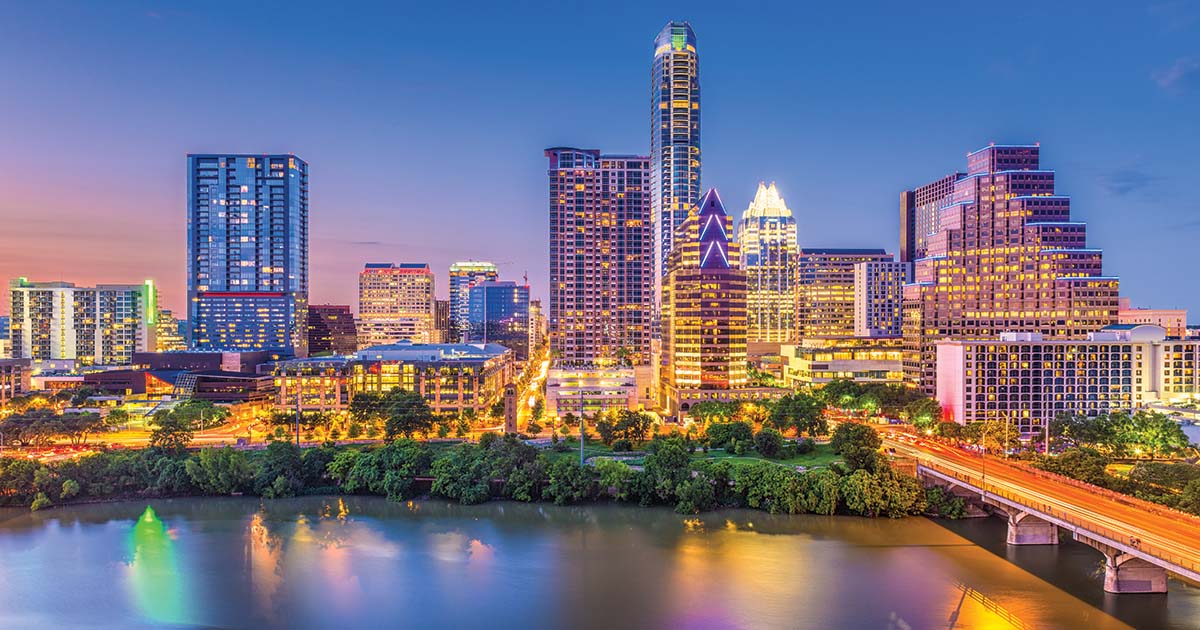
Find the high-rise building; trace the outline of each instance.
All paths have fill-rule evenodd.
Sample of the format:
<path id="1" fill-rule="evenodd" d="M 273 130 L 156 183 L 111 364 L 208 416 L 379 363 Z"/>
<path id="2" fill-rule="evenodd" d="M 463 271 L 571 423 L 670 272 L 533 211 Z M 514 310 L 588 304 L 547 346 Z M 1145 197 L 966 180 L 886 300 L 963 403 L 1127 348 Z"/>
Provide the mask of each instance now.
<path id="1" fill-rule="evenodd" d="M 966 176 L 966 173 L 956 172 L 931 183 L 901 194 L 901 215 L 900 262 L 912 262 L 918 258 L 924 257 L 927 247 L 928 237 L 938 230 L 938 210 L 953 192 L 955 182 Z"/>
<path id="2" fill-rule="evenodd" d="M 437 339 L 436 343 L 452 343 L 451 335 L 452 327 L 451 322 L 449 300 L 434 299 L 434 326 Z"/>
<path id="3" fill-rule="evenodd" d="M 796 329 L 795 338 L 798 342 L 807 338 L 839 338 L 855 336 L 855 265 L 865 262 L 890 262 L 894 257 L 881 249 L 832 249 L 802 248 L 798 254 L 796 297 Z"/>
<path id="4" fill-rule="evenodd" d="M 310 305 L 308 312 L 308 348 L 310 356 L 331 355 L 343 356 L 353 354 L 358 349 L 356 323 L 350 305 L 343 305 L 322 304 L 324 305 Z"/>
<path id="5" fill-rule="evenodd" d="M 67 360 L 82 365 L 129 365 L 134 352 L 153 350 L 155 346 L 155 331 L 157 319 L 157 291 L 152 281 L 148 280 L 143 284 L 120 284 L 79 287 L 69 282 L 32 282 L 22 278 L 10 282 L 12 355 L 16 359 L 31 359 L 35 362 Z"/>
<path id="6" fill-rule="evenodd" d="M 529 287 L 510 281 L 485 281 L 477 284 L 469 289 L 469 326 L 468 339 L 470 343 L 498 344 L 512 349 L 519 361 L 529 357 Z"/>
<path id="7" fill-rule="evenodd" d="M 364 348 L 407 340 L 416 343 L 430 343 L 434 334 L 434 275 L 427 263 L 367 263 L 359 275 L 359 296 L 358 345 Z"/>
<path id="8" fill-rule="evenodd" d="M 671 21 L 655 37 L 651 77 L 651 156 L 651 197 L 655 250 L 653 260 L 654 302 L 656 315 L 660 310 L 662 281 L 668 271 L 667 259 L 672 249 L 676 232 L 701 196 L 700 98 L 699 61 L 696 36 L 688 23 Z"/>
<path id="9" fill-rule="evenodd" d="M 551 350 L 568 362 L 600 363 L 618 360 L 634 365 L 649 363 L 653 304 L 653 249 L 649 186 L 649 160 L 643 156 L 603 155 L 598 151 L 559 147 L 544 151 L 549 161 L 550 293 L 548 319 Z"/>
<path id="10" fill-rule="evenodd" d="M 494 263 L 479 261 L 463 261 L 453 263 L 449 270 L 449 312 L 452 342 L 457 343 L 465 339 L 469 326 L 469 293 L 472 286 L 484 281 L 493 281 L 498 279 L 498 269 Z"/>
<path id="11" fill-rule="evenodd" d="M 1149 324 L 1159 326 L 1165 329 L 1167 336 L 1171 337 L 1184 338 L 1188 336 L 1187 309 L 1158 309 L 1138 307 L 1133 307 L 1129 298 L 1119 298 L 1118 324 Z"/>
<path id="12" fill-rule="evenodd" d="M 795 220 L 773 182 L 769 187 L 760 182 L 754 199 L 745 211 L 737 227 L 737 241 L 740 248 L 742 267 L 747 271 L 748 287 L 748 343 L 784 343 L 794 334 L 795 318 L 795 290 L 797 255 L 798 250 Z"/>
<path id="13" fill-rule="evenodd" d="M 10 335 L 10 316 L 0 316 L 0 359 L 6 359 L 11 357 L 11 351 L 12 347 Z"/>
<path id="14" fill-rule="evenodd" d="M 861 262 L 854 265 L 854 335 L 860 337 L 900 337 L 902 333 L 902 286 L 911 281 L 911 263 L 899 262 Z"/>
<path id="15" fill-rule="evenodd" d="M 546 319 L 542 305 L 541 300 L 531 300 L 530 305 L 529 328 L 529 345 L 531 353 L 544 343 L 546 335 Z"/>
<path id="16" fill-rule="evenodd" d="M 926 236 L 926 249 L 917 248 L 913 282 L 904 287 L 905 378 L 929 394 L 936 393 L 936 342 L 941 339 L 993 339 L 1006 331 L 1039 333 L 1048 338 L 1083 339 L 1088 333 L 1117 322 L 1118 278 L 1102 275 L 1102 251 L 1086 247 L 1086 224 L 1070 220 L 1070 198 L 1055 193 L 1055 172 L 1040 167 L 1039 145 L 992 146 L 967 154 L 967 174 L 953 183 L 953 192 L 939 201 L 934 225 Z"/>
<path id="17" fill-rule="evenodd" d="M 0 406 L 13 398 L 24 395 L 31 391 L 31 361 L 27 359 L 0 358 Z"/>
<path id="18" fill-rule="evenodd" d="M 188 155 L 188 284 L 190 347 L 199 350 L 240 351 L 267 351 L 282 355 L 305 355 L 308 292 L 309 214 L 308 164 L 292 154 L 253 155 L 211 154 Z"/>
<path id="19" fill-rule="evenodd" d="M 155 347 L 157 352 L 170 352 L 187 350 L 186 336 L 180 334 L 180 323 L 171 310 L 159 309 L 155 333 L 156 340 Z"/>
<path id="20" fill-rule="evenodd" d="M 747 287 L 746 272 L 739 267 L 739 251 L 737 243 L 732 240 L 732 219 L 725 211 L 714 188 L 709 191 L 680 227 L 670 261 L 670 271 L 664 290 L 663 315 L 664 386 L 667 409 L 687 411 L 685 405 L 700 391 L 738 389 L 748 383 L 746 345 L 747 313 L 746 301 Z"/>

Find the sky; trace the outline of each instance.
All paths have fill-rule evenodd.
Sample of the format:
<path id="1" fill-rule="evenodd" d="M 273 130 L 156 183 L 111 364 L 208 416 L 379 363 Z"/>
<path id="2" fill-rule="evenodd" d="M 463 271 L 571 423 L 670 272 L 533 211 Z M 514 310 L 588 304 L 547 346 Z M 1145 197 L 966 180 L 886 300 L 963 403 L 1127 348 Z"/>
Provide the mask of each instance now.
<path id="1" fill-rule="evenodd" d="M 1191 309 L 1191 322 L 1200 322 L 1200 1 L 995 3 L 507 2 L 402 3 L 0 2 L 0 279 L 69 280 L 79 284 L 158 281 L 162 304 L 180 311 L 186 300 L 186 153 L 295 153 L 310 163 L 311 303 L 356 303 L 357 273 L 365 262 L 428 262 L 437 272 L 438 294 L 446 295 L 448 265 L 455 260 L 492 260 L 507 280 L 528 275 L 534 297 L 546 297 L 548 271 L 546 146 L 573 146 L 617 153 L 648 153 L 652 39 L 668 20 L 688 20 L 697 32 L 701 74 L 703 186 L 717 188 L 735 217 L 751 202 L 758 181 L 775 181 L 797 218 L 800 246 L 898 248 L 898 193 L 965 167 L 965 153 L 989 144 L 1041 142 L 1043 167 L 1058 170 L 1058 193 L 1072 195 L 1073 216 L 1089 223 L 1089 245 L 1104 248 L 1105 273 L 1121 277 L 1121 292 L 1139 306 Z"/>

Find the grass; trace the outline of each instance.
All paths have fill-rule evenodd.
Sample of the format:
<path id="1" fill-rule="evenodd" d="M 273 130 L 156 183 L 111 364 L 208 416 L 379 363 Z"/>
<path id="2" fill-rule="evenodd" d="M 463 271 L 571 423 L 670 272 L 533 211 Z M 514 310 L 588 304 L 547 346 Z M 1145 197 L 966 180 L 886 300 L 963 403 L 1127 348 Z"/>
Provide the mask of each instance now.
<path id="1" fill-rule="evenodd" d="M 556 451 L 552 449 L 547 449 L 543 451 L 545 455 L 551 462 L 568 457 L 574 461 L 578 461 L 579 453 L 579 444 L 578 435 L 573 438 L 569 437 L 562 441 L 569 447 L 564 451 Z M 585 442 L 584 451 L 585 458 L 602 455 L 612 455 L 612 449 L 598 440 L 589 439 Z"/>
<path id="2" fill-rule="evenodd" d="M 721 450 L 712 450 L 706 454 L 698 450 L 693 459 L 719 459 L 731 461 L 737 463 L 755 463 L 765 461 L 790 466 L 804 466 L 808 468 L 825 467 L 836 461 L 840 461 L 840 456 L 836 455 L 828 444 L 817 444 L 814 449 L 809 453 L 786 459 L 767 459 L 755 452 L 749 452 L 741 456 Z"/>

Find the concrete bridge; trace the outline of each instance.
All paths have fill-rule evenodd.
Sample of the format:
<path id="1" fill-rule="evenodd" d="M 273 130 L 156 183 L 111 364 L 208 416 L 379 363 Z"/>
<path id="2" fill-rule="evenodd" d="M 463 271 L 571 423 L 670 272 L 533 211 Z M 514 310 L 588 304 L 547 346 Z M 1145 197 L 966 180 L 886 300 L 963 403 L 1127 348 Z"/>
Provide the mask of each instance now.
<path id="1" fill-rule="evenodd" d="M 916 461 L 916 474 L 927 483 L 943 486 L 972 503 L 977 516 L 981 508 L 1008 519 L 1007 543 L 1013 545 L 1058 545 L 1060 529 L 1068 532 L 1076 540 L 1099 550 L 1105 557 L 1105 591 L 1112 593 L 1166 593 L 1168 572 L 1193 583 L 1200 583 L 1200 519 L 1174 510 L 992 457 L 985 458 L 946 445 L 913 437 L 884 434 L 885 445 Z"/>

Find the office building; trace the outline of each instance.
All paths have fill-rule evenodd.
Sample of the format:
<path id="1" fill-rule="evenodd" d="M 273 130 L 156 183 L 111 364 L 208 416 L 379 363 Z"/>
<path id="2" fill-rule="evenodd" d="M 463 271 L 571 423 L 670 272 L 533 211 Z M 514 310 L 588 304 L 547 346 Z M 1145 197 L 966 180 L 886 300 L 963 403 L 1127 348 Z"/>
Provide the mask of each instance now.
<path id="1" fill-rule="evenodd" d="M 1136 308 L 1132 306 L 1129 298 L 1118 298 L 1118 324 L 1147 324 L 1159 326 L 1165 329 L 1167 337 L 1188 338 L 1187 309 L 1166 309 Z"/>
<path id="2" fill-rule="evenodd" d="M 902 333 L 902 286 L 911 281 L 911 263 L 899 262 L 862 262 L 854 265 L 854 334 L 858 337 L 900 337 Z"/>
<path id="3" fill-rule="evenodd" d="M 855 266 L 860 263 L 891 262 L 893 257 L 882 249 L 858 249 L 802 248 L 799 253 L 797 267 L 796 304 L 796 329 L 794 340 L 798 341 L 808 338 L 842 338 L 855 336 Z"/>
<path id="4" fill-rule="evenodd" d="M 668 271 L 667 259 L 673 248 L 674 236 L 701 195 L 700 93 L 698 52 L 696 35 L 688 23 L 671 21 L 655 37 L 651 76 L 651 131 L 650 180 L 654 246 L 652 278 L 655 284 L 653 296 L 656 314 L 661 311 L 662 282 Z"/>
<path id="5" fill-rule="evenodd" d="M 650 206 L 648 159 L 641 156 L 602 155 L 599 151 L 558 147 L 544 151 L 549 160 L 550 278 L 548 322 L 551 350 L 563 360 L 588 363 L 649 364 L 653 301 L 653 249 Z"/>
<path id="6" fill-rule="evenodd" d="M 513 349 L 516 360 L 526 360 L 529 356 L 529 287 L 510 281 L 483 281 L 469 289 L 468 343 L 497 344 Z"/>
<path id="7" fill-rule="evenodd" d="M 359 275 L 359 291 L 358 346 L 363 347 L 407 341 L 426 344 L 434 337 L 434 274 L 426 263 L 367 263 Z"/>
<path id="8" fill-rule="evenodd" d="M 955 182 L 965 177 L 967 173 L 955 172 L 931 183 L 901 194 L 901 227 L 900 262 L 911 262 L 926 255 L 928 237 L 938 230 L 938 210 L 954 191 Z"/>
<path id="9" fill-rule="evenodd" d="M 31 359 L 19 359 L 0 358 L 0 405 L 4 404 L 13 398 L 25 395 L 31 391 Z"/>
<path id="10" fill-rule="evenodd" d="M 783 364 L 783 385 L 791 389 L 824 384 L 834 380 L 850 380 L 860 383 L 871 383 L 900 385 L 904 383 L 903 364 L 903 345 L 901 337 L 875 337 L 835 338 L 807 338 L 796 344 L 784 344 L 781 349 Z"/>
<path id="11" fill-rule="evenodd" d="M 905 339 L 905 369 L 907 381 L 933 396 L 936 388 L 936 342 L 942 339 L 993 339 L 1007 331 L 1040 333 L 1047 338 L 1079 339 L 1117 321 L 1118 278 L 1102 275 L 1102 252 L 1086 246 L 1086 224 L 1071 220 L 1070 198 L 1056 193 L 1054 171 L 1041 169 L 1038 145 L 992 146 L 967 154 L 967 174 L 954 183 L 954 191 L 940 201 L 932 233 L 926 235 L 926 248 L 914 262 L 913 282 L 903 288 L 903 332 Z"/>
<path id="12" fill-rule="evenodd" d="M 740 248 L 742 264 L 747 273 L 748 343 L 782 343 L 788 341 L 795 332 L 795 289 L 798 250 L 795 219 L 773 182 L 769 187 L 760 182 L 754 198 L 737 225 L 737 240 Z"/>
<path id="13" fill-rule="evenodd" d="M 36 367 L 58 360 L 77 367 L 96 365 L 128 365 L 134 352 L 154 349 L 157 317 L 157 292 L 153 282 L 148 280 L 143 284 L 117 284 L 79 287 L 69 282 L 31 282 L 25 277 L 9 282 L 10 301 L 12 357 L 20 359 L 32 359 Z"/>
<path id="14" fill-rule="evenodd" d="M 451 343 L 452 329 L 450 311 L 449 300 L 434 299 L 434 326 L 437 343 Z"/>
<path id="15" fill-rule="evenodd" d="M 546 319 L 542 306 L 541 300 L 531 300 L 530 305 L 529 328 L 529 347 L 531 353 L 535 352 L 546 340 L 546 330 L 547 326 Z"/>
<path id="16" fill-rule="evenodd" d="M 941 340 L 937 342 L 937 397 L 946 418 L 961 423 L 989 420 L 1011 421 L 1024 433 L 1041 433 L 1045 423 L 1064 413 L 1094 416 L 1111 412 L 1131 412 L 1150 403 L 1194 402 L 1200 398 L 1200 340 L 1168 339 L 1164 328 L 1151 325 L 1112 325 L 1074 340 L 1046 338 L 1041 332 L 1008 332 L 987 340 Z"/>
<path id="17" fill-rule="evenodd" d="M 340 305 L 325 304 L 321 305 L 310 305 L 308 312 L 308 348 L 310 356 L 335 355 L 349 355 L 357 351 L 357 331 L 354 316 L 349 305 Z"/>
<path id="18" fill-rule="evenodd" d="M 589 419 L 612 410 L 638 410 L 637 380 L 634 367 L 606 365 L 602 366 L 581 363 L 557 362 L 547 372 L 545 395 L 545 414 L 547 418 L 563 420 L 569 413 L 576 420 L 582 415 Z"/>
<path id="19" fill-rule="evenodd" d="M 452 264 L 449 269 L 449 312 L 452 342 L 457 343 L 465 339 L 469 328 L 469 305 L 470 287 L 484 281 L 494 281 L 498 279 L 498 270 L 495 264 L 490 262 L 474 261 L 460 261 Z"/>
<path id="20" fill-rule="evenodd" d="M 181 324 L 171 310 L 159 309 L 155 330 L 156 337 L 155 350 L 159 352 L 169 352 L 187 350 L 186 336 L 180 334 Z"/>
<path id="21" fill-rule="evenodd" d="M 281 355 L 305 355 L 309 282 L 308 165 L 294 155 L 189 154 L 187 277 L 190 333 L 189 346 L 197 350 L 234 351 L 266 351 Z"/>

